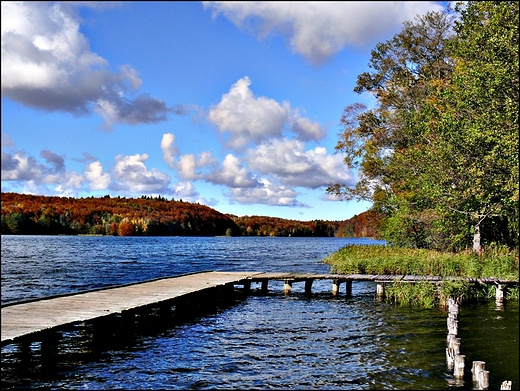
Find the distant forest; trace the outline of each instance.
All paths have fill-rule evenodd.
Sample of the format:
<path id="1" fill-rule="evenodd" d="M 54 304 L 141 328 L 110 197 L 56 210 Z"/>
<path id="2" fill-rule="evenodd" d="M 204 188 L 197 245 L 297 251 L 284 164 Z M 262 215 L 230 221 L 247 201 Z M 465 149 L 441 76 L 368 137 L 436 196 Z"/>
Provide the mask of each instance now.
<path id="1" fill-rule="evenodd" d="M 169 200 L 160 196 L 156 197 L 144 196 L 137 198 L 111 197 L 107 195 L 103 197 L 72 198 L 68 197 L 28 195 L 15 193 L 1 193 L 1 234 L 42 235 L 102 235 L 125 236 L 270 236 L 327 237 L 377 237 L 380 217 L 373 212 L 365 212 L 344 221 L 326 221 L 322 220 L 302 221 L 262 216 L 238 216 L 221 213 L 207 206 L 181 201 Z"/>

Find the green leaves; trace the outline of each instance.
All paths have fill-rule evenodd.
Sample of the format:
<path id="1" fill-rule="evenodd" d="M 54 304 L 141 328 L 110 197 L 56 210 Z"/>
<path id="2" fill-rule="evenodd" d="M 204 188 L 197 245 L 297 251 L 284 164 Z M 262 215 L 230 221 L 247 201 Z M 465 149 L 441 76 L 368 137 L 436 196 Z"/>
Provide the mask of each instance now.
<path id="1" fill-rule="evenodd" d="M 354 188 L 332 183 L 326 191 L 348 199 L 372 199 L 375 210 L 385 212 L 388 220 L 382 235 L 391 242 L 417 247 L 455 250 L 471 246 L 474 232 L 480 232 L 485 243 L 498 242 L 514 247 L 518 246 L 519 199 L 518 148 L 518 2 L 485 2 L 460 2 L 455 9 L 456 16 L 447 13 L 429 13 L 403 24 L 403 30 L 389 41 L 376 45 L 368 65 L 372 71 L 359 74 L 354 92 L 372 92 L 377 99 L 376 107 L 370 110 L 360 103 L 345 107 L 336 153 L 343 153 L 345 165 L 358 170 L 359 182 Z"/>

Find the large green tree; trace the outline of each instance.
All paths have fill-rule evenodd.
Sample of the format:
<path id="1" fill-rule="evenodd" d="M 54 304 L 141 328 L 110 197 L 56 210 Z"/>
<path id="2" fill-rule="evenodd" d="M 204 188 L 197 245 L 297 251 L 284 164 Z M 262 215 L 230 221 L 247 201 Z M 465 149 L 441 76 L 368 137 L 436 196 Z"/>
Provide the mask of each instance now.
<path id="1" fill-rule="evenodd" d="M 359 104 L 350 105 L 345 110 L 341 121 L 343 128 L 335 151 L 344 154 L 347 166 L 358 170 L 359 180 L 354 189 L 340 184 L 331 185 L 326 191 L 345 198 L 360 198 L 374 201 L 374 209 L 385 212 L 387 218 L 383 235 L 388 241 L 401 245 L 447 249 L 459 249 L 469 246 L 473 237 L 475 249 L 480 251 L 480 233 L 484 232 L 488 239 L 518 246 L 518 158 L 518 2 L 470 2 L 457 5 L 454 13 L 429 13 L 403 25 L 403 30 L 391 40 L 377 45 L 373 51 L 369 65 L 373 70 L 359 75 L 355 91 L 374 93 L 378 103 L 371 111 Z"/>

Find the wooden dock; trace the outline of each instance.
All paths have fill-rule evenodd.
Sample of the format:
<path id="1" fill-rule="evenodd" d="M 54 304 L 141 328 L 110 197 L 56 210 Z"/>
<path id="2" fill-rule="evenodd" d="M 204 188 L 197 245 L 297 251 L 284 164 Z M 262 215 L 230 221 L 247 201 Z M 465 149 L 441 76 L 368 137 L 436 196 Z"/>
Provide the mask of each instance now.
<path id="1" fill-rule="evenodd" d="M 346 283 L 345 293 L 349 297 L 351 293 L 352 281 L 374 281 L 377 285 L 377 295 L 383 294 L 384 284 L 395 281 L 408 282 L 430 281 L 437 282 L 454 279 L 430 276 L 377 275 L 355 274 L 344 275 L 336 274 L 265 273 L 261 272 L 220 272 L 210 271 L 160 279 L 82 292 L 20 302 L 4 304 L 1 309 L 1 341 L 3 345 L 33 334 L 77 323 L 90 321 L 147 307 L 169 302 L 199 292 L 209 291 L 219 287 L 234 289 L 235 285 L 242 285 L 245 292 L 250 291 L 252 283 L 261 283 L 261 292 L 267 292 L 269 280 L 284 281 L 284 293 L 290 293 L 293 283 L 305 282 L 305 293 L 311 293 L 313 280 L 332 280 L 332 295 L 338 294 L 341 283 Z M 515 281 L 506 281 L 495 279 L 465 279 L 470 282 L 484 284 L 496 283 L 498 287 L 519 283 Z"/>

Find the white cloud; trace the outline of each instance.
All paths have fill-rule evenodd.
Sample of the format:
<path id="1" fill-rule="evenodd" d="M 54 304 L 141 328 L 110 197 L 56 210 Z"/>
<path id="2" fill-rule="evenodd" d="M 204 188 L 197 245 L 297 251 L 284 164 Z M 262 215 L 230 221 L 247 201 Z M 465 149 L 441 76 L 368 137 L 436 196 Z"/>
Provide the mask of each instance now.
<path id="1" fill-rule="evenodd" d="M 262 144 L 255 149 L 248 150 L 246 160 L 250 168 L 259 172 L 264 175 L 272 175 L 287 186 L 314 188 L 324 187 L 331 183 L 337 182 L 354 184 L 354 177 L 338 156 L 328 154 L 325 148 L 319 147 L 306 151 L 304 142 L 296 140 L 281 139 Z"/>
<path id="2" fill-rule="evenodd" d="M 115 157 L 116 164 L 113 171 L 113 175 L 114 181 L 111 186 L 112 190 L 121 191 L 127 193 L 137 193 L 148 194 L 152 193 L 167 194 L 170 192 L 168 186 L 170 182 L 170 176 L 157 169 L 148 170 L 144 163 L 148 158 L 148 154 L 126 156 L 120 155 Z"/>
<path id="3" fill-rule="evenodd" d="M 233 85 L 228 93 L 223 95 L 219 104 L 211 107 L 208 117 L 209 120 L 218 126 L 221 132 L 230 131 L 229 147 L 236 149 L 240 149 L 247 145 L 252 141 L 258 141 L 281 134 L 283 128 L 288 118 L 288 107 L 278 104 L 275 100 L 264 97 L 255 98 L 249 87 L 251 83 L 250 79 L 246 76 L 238 81 Z"/>
<path id="4" fill-rule="evenodd" d="M 222 163 L 222 168 L 216 168 L 211 174 L 206 177 L 206 180 L 216 184 L 221 184 L 233 188 L 248 188 L 257 187 L 259 183 L 253 174 L 245 167 L 240 159 L 228 153 Z"/>
<path id="5" fill-rule="evenodd" d="M 228 146 L 239 151 L 253 143 L 258 143 L 281 136 L 286 125 L 301 139 L 305 141 L 318 140 L 324 137 L 326 133 L 319 124 L 311 121 L 307 118 L 301 116 L 298 109 L 292 110 L 288 102 L 279 103 L 271 98 L 263 97 L 255 97 L 249 87 L 252 81 L 246 76 L 239 80 L 230 88 L 229 92 L 223 95 L 221 100 L 218 104 L 211 107 L 208 116 L 209 121 L 217 125 L 222 133 L 229 132 Z"/>
<path id="6" fill-rule="evenodd" d="M 170 168 L 175 168 L 175 157 L 178 152 L 178 148 L 174 145 L 175 141 L 175 135 L 171 133 L 165 133 L 162 138 L 160 147 L 163 153 L 163 158 Z"/>
<path id="7" fill-rule="evenodd" d="M 22 152 L 18 152 L 13 155 L 3 151 L 1 153 L 2 160 L 1 165 L 1 177 L 2 181 L 28 181 L 35 180 L 40 181 L 45 170 L 43 166 L 38 164 L 34 158 L 25 156 Z"/>
<path id="8" fill-rule="evenodd" d="M 338 52 L 348 46 L 364 46 L 383 39 L 389 39 L 388 35 L 397 33 L 402 26 L 402 22 L 413 19 L 417 14 L 423 14 L 431 10 L 440 11 L 443 7 L 436 2 L 356 2 L 352 1 L 342 2 L 204 2 L 204 8 L 213 10 L 213 18 L 222 14 L 240 28 L 252 31 L 260 40 L 271 34 L 279 34 L 286 38 L 292 51 L 303 56 L 314 65 L 321 65 Z"/>
<path id="9" fill-rule="evenodd" d="M 206 175 L 210 172 L 215 170 L 218 165 L 218 161 L 216 158 L 212 157 L 211 153 L 206 151 L 200 154 L 198 159 L 192 154 L 188 154 L 182 155 L 179 159 L 178 163 L 175 164 L 179 174 L 186 180 L 193 180 L 204 179 Z"/>
<path id="10" fill-rule="evenodd" d="M 178 110 L 168 108 L 162 100 L 151 97 L 147 94 L 140 94 L 132 99 L 131 97 L 140 87 L 142 82 L 135 70 L 127 65 L 119 68 L 119 74 L 109 70 L 107 61 L 91 51 L 88 41 L 79 31 L 79 23 L 73 7 L 66 3 L 30 2 L 2 2 L 2 96 L 27 106 L 48 111 L 63 111 L 78 115 L 90 114 L 94 110 L 105 119 L 103 128 L 109 130 L 114 123 L 122 123 L 133 125 L 140 123 L 153 123 L 166 120 L 166 115 L 170 112 L 178 113 Z"/>
<path id="11" fill-rule="evenodd" d="M 291 129 L 294 133 L 298 135 L 298 138 L 304 141 L 320 140 L 326 135 L 326 131 L 318 123 L 314 122 L 307 118 L 299 116 L 299 112 L 295 111 L 292 116 L 291 121 Z"/>
<path id="12" fill-rule="evenodd" d="M 233 204 L 235 202 L 243 204 L 262 204 L 276 206 L 308 207 L 296 199 L 299 193 L 292 189 L 288 189 L 283 186 L 278 185 L 265 178 L 260 180 L 261 186 L 253 188 L 231 188 L 227 194 Z"/>
<path id="13" fill-rule="evenodd" d="M 181 199 L 188 202 L 197 203 L 208 206 L 214 206 L 218 204 L 218 201 L 212 198 L 208 200 L 201 196 L 199 192 L 195 188 L 195 187 L 191 182 L 187 181 L 179 182 L 173 186 L 173 194 L 174 198 L 178 200 Z"/>
<path id="14" fill-rule="evenodd" d="M 36 159 L 31 156 L 27 156 L 22 152 L 18 151 L 13 154 L 2 151 L 1 172 L 1 180 L 7 185 L 6 188 L 23 193 L 56 195 L 55 194 L 67 196 L 77 196 L 83 185 L 85 178 L 74 171 L 67 171 L 62 157 L 49 150 L 43 150 L 40 155 L 46 160 L 47 165 L 37 163 Z"/>
<path id="15" fill-rule="evenodd" d="M 104 190 L 108 188 L 110 184 L 111 180 L 109 173 L 103 173 L 103 167 L 99 161 L 96 161 L 89 164 L 85 170 L 85 175 L 87 179 L 90 182 L 88 187 L 92 190 Z"/>
<path id="16" fill-rule="evenodd" d="M 196 191 L 194 186 L 191 182 L 187 181 L 182 181 L 184 182 L 178 182 L 173 188 L 173 193 L 176 199 L 177 198 L 181 198 L 184 200 L 189 200 L 200 197 L 200 194 Z"/>

